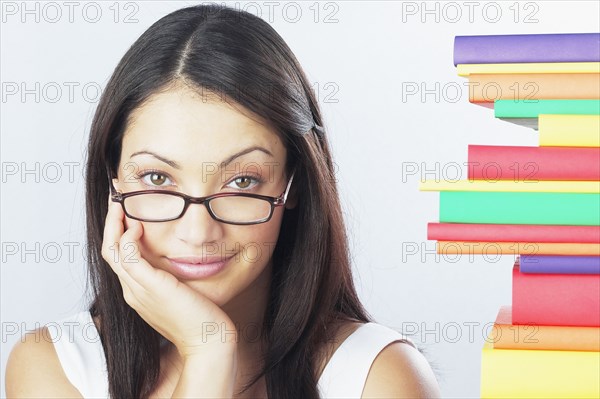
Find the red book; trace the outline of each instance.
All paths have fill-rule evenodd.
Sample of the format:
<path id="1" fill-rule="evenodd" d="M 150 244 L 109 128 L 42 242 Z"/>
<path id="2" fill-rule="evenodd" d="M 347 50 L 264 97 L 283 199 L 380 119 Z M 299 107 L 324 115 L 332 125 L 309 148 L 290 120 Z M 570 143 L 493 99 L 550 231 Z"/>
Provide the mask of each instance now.
<path id="1" fill-rule="evenodd" d="M 537 242 L 560 243 L 574 242 L 579 243 L 600 243 L 600 226 L 560 225 L 526 225 L 504 224 L 481 224 L 459 223 L 428 223 L 427 228 L 427 240 L 452 241 L 510 242 L 522 242 L 533 243 Z"/>
<path id="2" fill-rule="evenodd" d="M 596 327 L 600 326 L 600 275 L 578 274 L 530 274 L 520 273 L 518 260 L 513 266 L 512 295 L 512 324 L 529 324 L 567 326 L 585 326 Z"/>
<path id="3" fill-rule="evenodd" d="M 552 180 L 579 180 L 600 181 L 600 148 L 568 147 L 542 147 L 508 146 L 468 145 L 468 179 L 493 181 L 502 180 L 525 181 Z"/>

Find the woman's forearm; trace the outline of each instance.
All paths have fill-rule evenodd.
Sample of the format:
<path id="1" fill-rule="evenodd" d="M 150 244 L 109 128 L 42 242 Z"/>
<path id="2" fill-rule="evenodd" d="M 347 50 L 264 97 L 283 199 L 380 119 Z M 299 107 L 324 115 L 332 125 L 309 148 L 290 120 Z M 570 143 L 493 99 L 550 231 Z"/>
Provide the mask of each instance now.
<path id="1" fill-rule="evenodd" d="M 173 393 L 171 398 L 232 398 L 233 396 L 237 370 L 237 351 L 235 347 L 232 347 L 216 351 L 207 351 L 206 353 L 190 356 L 184 358 L 183 368 L 179 380 Z"/>

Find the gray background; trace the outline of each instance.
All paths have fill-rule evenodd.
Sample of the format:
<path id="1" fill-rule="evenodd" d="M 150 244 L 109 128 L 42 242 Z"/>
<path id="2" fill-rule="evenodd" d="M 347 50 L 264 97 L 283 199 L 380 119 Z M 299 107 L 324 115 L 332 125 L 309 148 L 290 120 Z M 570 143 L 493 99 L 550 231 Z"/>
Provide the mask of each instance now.
<path id="1" fill-rule="evenodd" d="M 435 365 L 444 397 L 479 397 L 480 357 L 484 338 L 501 305 L 511 304 L 511 273 L 514 257 L 447 257 L 434 254 L 435 242 L 426 240 L 426 223 L 437 221 L 439 193 L 417 191 L 420 178 L 454 179 L 458 173 L 466 179 L 467 144 L 514 145 L 538 145 L 536 132 L 493 119 L 493 111 L 468 103 L 468 92 L 453 65 L 453 40 L 456 35 L 527 33 L 592 32 L 600 30 L 599 7 L 596 1 L 486 2 L 355 2 L 243 2 L 229 3 L 267 19 L 289 44 L 314 84 L 326 120 L 352 246 L 355 280 L 362 300 L 379 323 L 416 334 L 414 339 L 426 347 L 428 357 Z M 2 105 L 1 128 L 2 187 L 1 201 L 2 223 L 1 311 L 2 319 L 2 395 L 4 391 L 4 367 L 10 350 L 22 333 L 76 312 L 85 306 L 83 159 L 90 123 L 101 90 L 123 53 L 148 26 L 171 11 L 195 2 L 147 2 L 45 3 L 2 2 L 1 55 Z"/>

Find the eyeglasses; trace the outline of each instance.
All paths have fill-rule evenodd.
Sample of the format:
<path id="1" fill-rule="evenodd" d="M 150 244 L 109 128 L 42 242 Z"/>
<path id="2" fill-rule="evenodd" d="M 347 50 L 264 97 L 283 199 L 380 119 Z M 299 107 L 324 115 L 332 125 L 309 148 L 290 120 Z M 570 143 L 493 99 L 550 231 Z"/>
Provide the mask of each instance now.
<path id="1" fill-rule="evenodd" d="M 147 222 L 163 222 L 175 220 L 182 217 L 191 203 L 204 204 L 212 218 L 223 223 L 238 225 L 249 225 L 267 222 L 271 219 L 275 207 L 282 206 L 286 203 L 288 193 L 296 170 L 291 175 L 284 192 L 277 197 L 246 193 L 220 193 L 204 197 L 193 197 L 180 192 L 160 190 L 146 190 L 123 193 L 117 191 L 113 185 L 111 172 L 107 169 L 110 184 L 112 201 L 121 203 L 125 214 L 132 219 Z"/>

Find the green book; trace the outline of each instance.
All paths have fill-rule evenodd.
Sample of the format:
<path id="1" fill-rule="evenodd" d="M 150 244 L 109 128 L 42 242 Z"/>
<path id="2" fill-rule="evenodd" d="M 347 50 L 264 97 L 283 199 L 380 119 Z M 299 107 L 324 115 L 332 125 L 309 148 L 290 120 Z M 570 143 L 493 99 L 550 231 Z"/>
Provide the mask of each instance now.
<path id="1" fill-rule="evenodd" d="M 494 117 L 510 122 L 538 130 L 538 116 L 541 114 L 560 114 L 583 115 L 596 115 L 600 114 L 600 100 L 592 99 L 571 99 L 559 100 L 551 99 L 529 100 L 509 100 L 496 100 L 494 103 Z"/>
<path id="2" fill-rule="evenodd" d="M 579 115 L 600 114 L 600 100 L 581 99 L 559 100 L 548 99 L 532 100 L 511 100 L 499 100 L 495 101 L 494 106 L 495 117 L 500 118 L 536 118 L 541 114 L 574 114 Z"/>
<path id="3" fill-rule="evenodd" d="M 514 192 L 484 192 L 462 191 L 441 191 L 440 196 L 440 207 L 439 218 L 440 222 L 459 223 L 521 224 L 564 225 L 600 225 L 600 194 L 582 193 Z"/>

